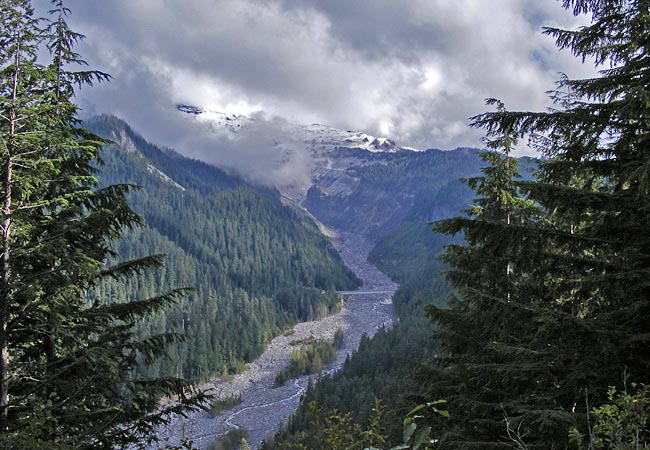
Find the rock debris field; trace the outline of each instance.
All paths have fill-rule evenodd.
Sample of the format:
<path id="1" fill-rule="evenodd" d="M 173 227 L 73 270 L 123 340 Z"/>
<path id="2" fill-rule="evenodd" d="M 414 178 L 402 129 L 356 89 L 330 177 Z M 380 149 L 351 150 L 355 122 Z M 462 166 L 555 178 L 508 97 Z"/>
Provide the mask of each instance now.
<path id="1" fill-rule="evenodd" d="M 158 432 L 159 443 L 154 449 L 168 445 L 178 445 L 182 439 L 190 439 L 199 450 L 207 449 L 211 443 L 232 429 L 245 428 L 248 432 L 248 441 L 252 449 L 257 449 L 265 439 L 271 438 L 296 410 L 310 376 L 303 376 L 289 381 L 282 387 L 273 388 L 276 374 L 289 365 L 292 350 L 297 347 L 290 342 L 312 337 L 316 339 L 333 340 L 334 333 L 339 327 L 344 331 L 344 347 L 338 351 L 336 358 L 318 375 L 311 375 L 312 379 L 336 371 L 342 366 L 347 356 L 357 348 L 363 333 L 372 336 L 381 326 L 390 327 L 392 323 L 392 294 L 384 292 L 379 294 L 348 295 L 341 312 L 319 320 L 297 324 L 291 332 L 274 338 L 262 355 L 247 366 L 245 371 L 227 380 L 217 379 L 204 385 L 203 389 L 212 392 L 218 398 L 241 395 L 242 402 L 214 417 L 204 411 L 193 412 L 188 418 L 175 417 L 168 426 Z M 359 291 L 395 291 L 399 286 L 366 260 L 371 245 L 357 236 L 340 235 L 333 242 L 346 264 L 364 282 Z"/>

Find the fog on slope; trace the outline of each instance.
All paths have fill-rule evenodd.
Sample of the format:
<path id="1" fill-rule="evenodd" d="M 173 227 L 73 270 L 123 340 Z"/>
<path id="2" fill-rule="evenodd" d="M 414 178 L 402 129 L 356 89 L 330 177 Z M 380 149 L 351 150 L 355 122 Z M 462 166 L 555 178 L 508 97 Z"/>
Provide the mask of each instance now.
<path id="1" fill-rule="evenodd" d="M 388 138 L 378 138 L 359 131 L 341 130 L 320 124 L 302 125 L 277 117 L 269 117 L 261 112 L 250 116 L 228 114 L 196 108 L 188 105 L 178 105 L 172 112 L 166 112 L 168 118 L 164 135 L 167 144 L 172 146 L 184 155 L 201 160 L 220 167 L 233 170 L 256 183 L 276 187 L 284 194 L 296 200 L 303 199 L 319 171 L 333 169 L 332 155 L 341 147 L 364 150 L 369 152 L 394 153 L 410 149 L 401 147 Z"/>
<path id="2" fill-rule="evenodd" d="M 159 146 L 171 148 L 188 157 L 198 159 L 222 168 L 231 169 L 250 181 L 269 186 L 276 186 L 282 184 L 308 187 L 310 169 L 312 162 L 303 142 L 280 137 L 278 131 L 284 129 L 287 121 L 276 117 L 271 118 L 260 112 L 247 119 L 255 125 L 248 128 L 245 133 L 231 133 L 216 129 L 209 121 L 195 120 L 195 116 L 178 110 L 158 93 L 170 88 L 163 82 L 150 77 L 148 73 L 137 71 L 127 82 L 135 83 L 135 79 L 148 79 L 148 83 L 137 89 L 138 94 L 137 98 L 125 91 L 117 91 L 113 97 L 120 97 L 126 106 L 118 107 L 114 98 L 108 98 L 108 104 L 113 114 L 138 124 L 146 139 Z M 87 119 L 101 112 L 92 102 L 82 101 L 83 118 Z M 148 108 L 141 108 L 142 103 Z"/>
<path id="3" fill-rule="evenodd" d="M 246 119 L 245 129 L 229 130 L 210 120 L 196 120 L 191 116 L 184 116 L 183 112 L 178 112 L 178 119 L 184 131 L 175 145 L 178 150 L 187 156 L 202 160 L 217 166 L 234 170 L 254 182 L 270 186 L 286 186 L 298 189 L 307 189 L 310 184 L 310 171 L 313 161 L 304 143 L 297 137 L 282 132 L 288 125 L 285 120 L 278 118 L 268 118 L 261 114 Z"/>

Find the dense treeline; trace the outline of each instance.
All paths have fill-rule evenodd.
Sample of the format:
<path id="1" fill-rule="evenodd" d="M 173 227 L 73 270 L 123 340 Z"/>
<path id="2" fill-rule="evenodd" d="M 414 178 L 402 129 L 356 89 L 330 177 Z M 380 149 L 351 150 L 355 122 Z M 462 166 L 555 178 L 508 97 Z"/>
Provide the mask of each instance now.
<path id="1" fill-rule="evenodd" d="M 438 184 L 426 183 L 413 199 L 411 209 L 399 226 L 391 232 L 380 239 L 370 253 L 369 260 L 383 271 L 402 283 L 411 279 L 426 279 L 422 274 L 435 272 L 443 269 L 444 265 L 435 258 L 449 242 L 461 242 L 462 238 L 432 233 L 430 223 L 457 215 L 458 211 L 466 209 L 472 202 L 474 193 L 460 178 L 448 181 L 446 176 L 441 176 Z M 443 168 L 452 161 L 464 168 L 464 179 L 478 175 L 480 168 L 474 159 L 480 160 L 472 151 L 456 155 L 451 161 L 446 160 L 432 159 L 429 163 L 441 164 Z M 530 181 L 536 166 L 535 160 L 527 157 L 517 159 L 522 167 L 522 178 Z"/>
<path id="2" fill-rule="evenodd" d="M 34 449 L 53 450 L 143 448 L 153 432 L 172 412 L 185 412 L 202 401 L 202 394 L 194 396 L 189 385 L 180 378 L 143 378 L 134 374 L 139 361 L 154 362 L 164 354 L 164 346 L 179 341 L 174 334 L 155 334 L 139 340 L 134 333 L 135 325 L 175 302 L 185 292 L 174 289 L 162 294 L 157 285 L 140 297 L 130 297 L 128 305 L 108 302 L 105 296 L 89 300 L 86 293 L 107 282 L 118 288 L 133 275 L 152 271 L 161 264 L 161 258 L 142 253 L 141 258 L 106 267 L 106 260 L 115 256 L 110 246 L 125 230 L 140 226 L 143 220 L 129 207 L 126 198 L 132 187 L 125 185 L 98 185 L 96 166 L 100 163 L 101 139 L 81 127 L 73 97 L 79 87 L 110 79 L 107 74 L 88 69 L 73 47 L 84 37 L 67 27 L 69 11 L 62 0 L 52 1 L 48 17 L 36 17 L 29 0 L 8 0 L 0 2 L 0 193 L 1 202 L 0 265 L 0 448 L 11 450 Z M 176 395 L 180 401 L 161 407 L 160 397 Z"/>
<path id="3" fill-rule="evenodd" d="M 212 401 L 208 409 L 209 414 L 213 417 L 216 417 L 224 411 L 233 407 L 241 403 L 242 401 L 241 394 L 235 396 L 228 396 L 223 398 L 219 398 Z"/>
<path id="4" fill-rule="evenodd" d="M 207 450 L 241 450 L 250 449 L 246 441 L 247 433 L 246 429 L 242 428 L 236 428 L 228 431 L 226 434 L 212 442 L 207 448 Z"/>
<path id="5" fill-rule="evenodd" d="M 371 338 L 363 337 L 358 348 L 346 361 L 341 370 L 329 377 L 322 378 L 307 390 L 296 413 L 290 420 L 288 426 L 277 434 L 274 440 L 266 443 L 263 449 L 316 448 L 311 446 L 318 436 L 322 436 L 328 426 L 336 426 L 341 433 L 347 434 L 350 442 L 364 442 L 364 434 L 370 426 L 380 431 L 388 446 L 402 443 L 403 436 L 402 417 L 418 403 L 420 389 L 413 376 L 414 369 L 421 366 L 436 356 L 438 348 L 430 338 L 432 330 L 431 322 L 423 315 L 423 307 L 433 301 L 443 303 L 449 293 L 449 287 L 437 274 L 437 268 L 413 278 L 403 271 L 404 281 L 393 300 L 400 305 L 399 320 L 390 330 L 381 329 Z M 380 399 L 381 414 L 377 413 L 375 399 Z M 396 270 L 391 276 L 400 280 L 400 272 Z"/>
<path id="6" fill-rule="evenodd" d="M 302 345 L 299 349 L 294 349 L 291 354 L 291 358 L 289 366 L 282 370 L 276 375 L 275 382 L 275 386 L 280 386 L 285 384 L 287 380 L 303 375 L 311 374 L 320 372 L 324 367 L 336 357 L 336 347 L 334 343 L 321 340 L 317 340 L 306 345 Z"/>
<path id="7" fill-rule="evenodd" d="M 138 331 L 141 336 L 163 331 L 171 331 L 185 335 L 186 342 L 172 346 L 169 351 L 173 359 L 148 365 L 142 370 L 149 375 L 176 374 L 201 381 L 215 374 L 233 372 L 260 354 L 268 342 L 283 329 L 300 320 L 316 319 L 338 309 L 341 303 L 335 292 L 357 286 L 356 277 L 346 268 L 327 239 L 320 235 L 315 225 L 299 217 L 281 203 L 277 193 L 268 189 L 254 187 L 218 169 L 158 148 L 146 142 L 121 121 L 112 117 L 100 116 L 86 122 L 89 129 L 115 142 L 103 148 L 102 183 L 131 183 L 144 187 L 130 194 L 129 200 L 134 209 L 143 215 L 147 228 L 132 231 L 114 245 L 119 258 L 132 258 L 151 253 L 167 255 L 164 270 L 145 274 L 120 287 L 107 283 L 97 288 L 94 295 L 119 301 L 160 288 L 191 286 L 197 290 L 176 306 L 139 325 Z"/>
<path id="8" fill-rule="evenodd" d="M 650 308 L 647 286 L 649 271 L 648 195 L 650 63 L 647 52 L 650 39 L 650 2 L 630 1 L 566 1 L 563 6 L 592 16 L 592 24 L 575 32 L 548 27 L 546 33 L 556 38 L 558 46 L 586 59 L 593 58 L 602 69 L 598 78 L 579 80 L 562 77 L 553 96 L 557 108 L 544 113 L 510 112 L 499 101 L 491 100 L 498 110 L 475 117 L 472 124 L 487 130 L 485 160 L 488 164 L 482 176 L 469 181 L 480 197 L 467 216 L 440 222 L 438 231 L 464 234 L 466 245 L 449 247 L 443 259 L 453 268 L 447 275 L 458 291 L 449 309 L 430 308 L 430 315 L 439 325 L 436 337 L 446 354 L 432 367 L 423 390 L 430 396 L 448 398 L 451 418 L 442 435 L 443 448 L 505 448 L 604 448 L 593 435 L 593 409 L 614 400 L 607 397 L 610 386 L 632 394 L 633 383 L 650 383 L 650 328 L 646 318 Z M 518 177 L 516 163 L 510 156 L 521 136 L 533 136 L 533 143 L 544 156 L 535 182 L 523 182 Z M 620 447 L 637 448 L 648 443 L 648 423 L 639 426 L 636 435 L 624 435 L 620 429 L 609 430 L 620 439 Z M 625 422 L 638 419 L 618 417 Z"/>
<path id="9" fill-rule="evenodd" d="M 592 24 L 575 32 L 547 27 L 544 32 L 555 37 L 558 45 L 603 67 L 598 78 L 579 80 L 562 78 L 552 96 L 557 108 L 543 113 L 509 112 L 499 100 L 489 101 L 497 110 L 473 118 L 473 125 L 487 129 L 482 174 L 465 180 L 478 196 L 463 216 L 444 220 L 436 224 L 436 231 L 465 239 L 448 245 L 442 257 L 449 268 L 444 275 L 454 288 L 447 305 L 428 305 L 427 314 L 433 320 L 438 356 L 404 375 L 413 385 L 412 401 L 423 403 L 438 399 L 447 399 L 448 413 L 425 415 L 438 439 L 436 449 L 586 449 L 647 448 L 650 439 L 648 382 L 650 373 L 647 282 L 649 278 L 648 187 L 650 61 L 647 50 L 650 39 L 650 3 L 642 0 L 609 1 L 567 0 L 563 5 L 578 14 L 591 14 Z M 304 404 L 288 428 L 279 434 L 273 448 L 308 442 L 314 424 L 323 424 L 318 403 Z M 534 180 L 525 180 L 519 175 L 518 161 L 510 156 L 525 135 L 544 156 Z M 312 388 L 307 399 L 328 402 L 316 393 L 329 389 L 331 393 L 346 383 L 329 380 Z M 363 420 L 356 412 L 373 404 L 370 397 L 356 402 L 352 420 Z M 363 428 L 356 428 L 358 444 L 373 426 L 369 423 Z"/>

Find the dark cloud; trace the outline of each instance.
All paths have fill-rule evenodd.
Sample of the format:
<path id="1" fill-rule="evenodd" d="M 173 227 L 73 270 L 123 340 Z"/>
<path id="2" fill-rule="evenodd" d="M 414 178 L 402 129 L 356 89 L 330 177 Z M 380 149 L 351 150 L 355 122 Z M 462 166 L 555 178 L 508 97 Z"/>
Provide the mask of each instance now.
<path id="1" fill-rule="evenodd" d="M 360 0 L 356 1 L 336 0 L 322 2 L 317 0 L 285 0 L 281 3 L 288 10 L 306 8 L 317 10 L 330 19 L 332 36 L 343 45 L 353 47 L 365 57 L 376 59 L 397 58 L 407 61 L 417 61 L 421 52 L 430 50 L 433 46 L 443 48 L 453 44 L 453 36 L 443 28 L 430 26 L 418 20 L 414 11 L 408 3 L 389 0 Z"/>
<path id="2" fill-rule="evenodd" d="M 117 0 L 98 2 L 69 0 L 73 25 L 89 37 L 80 50 L 93 66 L 114 74 L 110 85 L 86 90 L 78 97 L 87 110 L 117 113 L 156 142 L 173 145 L 186 130 L 176 123 L 175 103 L 187 103 L 229 112 L 251 114 L 257 111 L 305 123 L 318 122 L 346 129 L 358 129 L 377 135 L 387 135 L 404 145 L 422 148 L 479 145 L 480 132 L 467 128 L 467 118 L 484 110 L 483 98 L 501 97 L 510 108 L 541 109 L 549 104 L 544 91 L 551 89 L 559 71 L 580 75 L 588 72 L 569 55 L 557 52 L 551 39 L 540 34 L 540 23 L 573 27 L 577 20 L 554 0 L 498 0 L 487 2 L 467 0 L 414 0 L 399 2 L 388 0 L 302 0 L 228 1 L 206 0 Z"/>

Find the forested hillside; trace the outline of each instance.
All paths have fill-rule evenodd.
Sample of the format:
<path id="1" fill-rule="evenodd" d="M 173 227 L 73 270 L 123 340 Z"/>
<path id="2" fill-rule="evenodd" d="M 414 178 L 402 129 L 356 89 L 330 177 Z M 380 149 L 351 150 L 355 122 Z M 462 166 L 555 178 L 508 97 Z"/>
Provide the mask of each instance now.
<path id="1" fill-rule="evenodd" d="M 424 312 L 429 305 L 444 306 L 453 290 L 440 274 L 447 266 L 437 258 L 448 244 L 461 244 L 463 239 L 433 232 L 430 220 L 457 215 L 461 210 L 469 209 L 476 199 L 476 193 L 461 180 L 456 179 L 428 193 L 423 189 L 415 199 L 408 215 L 398 227 L 378 241 L 369 256 L 370 261 L 401 285 L 392 299 L 399 321 L 390 329 L 381 331 L 371 338 L 365 338 L 340 372 L 318 381 L 306 394 L 303 402 L 287 428 L 281 431 L 274 440 L 266 444 L 266 449 L 282 449 L 292 445 L 316 448 L 319 441 L 332 434 L 328 427 L 338 426 L 337 435 L 341 442 L 350 445 L 363 441 L 365 432 L 372 426 L 379 427 L 388 447 L 402 443 L 403 434 L 402 419 L 409 410 L 428 399 L 422 395 L 421 382 L 418 375 L 439 353 L 439 345 L 431 337 L 434 327 Z M 463 163 L 469 169 L 465 177 L 471 177 L 481 172 L 470 168 L 475 164 L 475 154 L 457 150 L 445 159 Z M 529 158 L 519 158 L 525 178 L 530 180 L 535 161 Z M 380 400 L 381 414 L 377 414 L 375 400 Z"/>
<path id="2" fill-rule="evenodd" d="M 128 298 L 128 304 L 116 302 L 118 295 L 88 298 L 89 292 L 109 291 L 98 287 L 111 285 L 115 289 L 134 275 L 149 273 L 161 264 L 161 258 L 149 255 L 109 267 L 105 264 L 113 255 L 111 244 L 126 230 L 143 225 L 140 217 L 130 208 L 127 199 L 131 186 L 100 184 L 96 178 L 102 140 L 82 127 L 73 98 L 79 88 L 111 79 L 108 74 L 88 68 L 74 47 L 84 37 L 68 27 L 69 9 L 59 0 L 50 2 L 51 9 L 44 18 L 36 15 L 29 0 L 0 1 L 0 160 L 2 211 L 0 282 L 0 448 L 9 450 L 38 449 L 87 449 L 144 448 L 156 428 L 174 413 L 187 413 L 205 401 L 205 396 L 179 377 L 137 377 L 138 362 L 153 362 L 162 356 L 165 344 L 179 341 L 174 334 L 161 334 L 140 339 L 134 332 L 136 326 L 171 305 L 186 292 L 181 289 L 160 290 L 160 286 L 150 286 L 144 296 Z M 177 397 L 179 401 L 161 406 L 161 397 Z"/>
<path id="3" fill-rule="evenodd" d="M 389 330 L 380 330 L 371 338 L 363 338 L 358 349 L 351 355 L 341 370 L 333 375 L 321 379 L 308 389 L 298 410 L 285 429 L 281 430 L 273 440 L 266 443 L 264 449 L 304 448 L 308 449 L 319 448 L 319 443 L 328 442 L 324 448 L 345 448 L 361 441 L 366 446 L 379 443 L 370 439 L 367 433 L 363 433 L 372 427 L 387 439 L 385 449 L 401 443 L 403 434 L 402 419 L 408 411 L 418 404 L 422 399 L 418 382 L 414 375 L 415 371 L 436 357 L 439 350 L 437 344 L 431 339 L 432 325 L 423 312 L 424 306 L 432 304 L 443 305 L 451 290 L 438 274 L 439 265 L 429 258 L 424 258 L 419 261 L 424 268 L 413 276 L 404 271 L 399 270 L 401 261 L 396 260 L 392 266 L 395 270 L 386 272 L 402 283 L 393 300 L 398 312 L 399 321 Z M 376 412 L 376 400 L 380 401 L 381 415 Z M 404 258 L 406 268 L 414 259 Z"/>
<path id="4" fill-rule="evenodd" d="M 366 446 L 374 443 L 362 434 L 372 426 L 378 428 L 386 439 L 388 447 L 402 442 L 402 417 L 422 399 L 414 372 L 436 357 L 438 350 L 437 344 L 430 337 L 434 327 L 423 311 L 427 305 L 444 305 L 451 290 L 439 273 L 445 265 L 435 258 L 447 244 L 461 240 L 432 232 L 430 221 L 454 215 L 471 204 L 475 194 L 460 179 L 451 179 L 448 173 L 458 173 L 450 167 L 462 168 L 465 177 L 479 173 L 480 160 L 474 150 L 457 150 L 446 153 L 432 150 L 422 154 L 370 155 L 375 164 L 355 173 L 361 180 L 357 195 L 364 191 L 377 197 L 365 204 L 365 210 L 386 208 L 382 200 L 391 196 L 409 198 L 402 206 L 405 217 L 398 224 L 376 223 L 375 233 L 383 235 L 369 255 L 369 260 L 401 285 L 392 300 L 399 320 L 390 330 L 381 330 L 371 338 L 363 339 L 358 349 L 339 372 L 321 380 L 308 390 L 299 409 L 286 428 L 280 431 L 274 440 L 266 444 L 265 449 L 304 448 L 318 448 L 319 443 L 328 440 L 329 449 L 336 445 L 349 446 L 362 440 Z M 377 413 L 375 400 L 380 400 L 381 415 Z M 327 199 L 332 208 L 337 199 Z"/>
<path id="5" fill-rule="evenodd" d="M 431 323 L 437 356 L 425 355 L 426 365 L 412 364 L 401 383 L 415 388 L 400 400 L 421 403 L 417 418 L 406 417 L 402 437 L 368 415 L 371 397 L 367 395 L 349 416 L 327 410 L 328 399 L 320 394 L 344 389 L 343 373 L 365 359 L 360 351 L 342 372 L 338 385 L 331 378 L 313 388 L 298 415 L 270 448 L 315 448 L 314 434 L 325 443 L 324 448 L 390 447 L 384 436 L 406 444 L 395 448 L 488 449 L 550 449 L 599 450 L 648 448 L 650 441 L 649 349 L 648 250 L 649 136 L 648 55 L 650 3 L 642 1 L 599 2 L 586 0 L 562 3 L 576 15 L 588 14 L 592 24 L 575 30 L 545 27 L 545 33 L 555 38 L 557 46 L 585 60 L 593 59 L 601 69 L 598 77 L 582 79 L 561 78 L 551 95 L 556 107 L 543 112 L 509 111 L 500 100 L 488 99 L 492 111 L 472 117 L 472 125 L 486 130 L 482 174 L 465 180 L 477 198 L 464 214 L 436 222 L 435 231 L 461 240 L 446 247 L 441 260 L 448 266 L 444 276 L 452 288 L 447 305 L 433 303 L 425 308 Z M 524 138 L 543 156 L 534 180 L 522 178 L 514 153 Z M 369 344 L 364 351 L 381 361 L 386 352 L 374 352 Z M 443 412 L 433 410 L 440 400 L 447 402 Z M 343 410 L 342 397 L 328 404 Z M 412 440 L 416 426 L 419 419 L 416 443 Z"/>
<path id="6" fill-rule="evenodd" d="M 259 355 L 271 338 L 293 323 L 325 315 L 339 308 L 339 299 L 334 291 L 353 288 L 357 285 L 357 278 L 348 271 L 327 239 L 320 234 L 316 226 L 281 204 L 279 195 L 271 189 L 252 186 L 238 178 L 200 162 L 187 159 L 172 151 L 158 149 L 133 132 L 124 122 L 112 117 L 100 116 L 85 122 L 88 128 L 114 142 L 103 147 L 100 180 L 105 184 L 132 183 L 143 187 L 130 195 L 129 200 L 135 210 L 144 217 L 147 228 L 130 230 L 123 239 L 115 242 L 116 262 L 122 259 L 162 253 L 166 255 L 164 270 L 150 272 L 123 285 L 104 284 L 94 292 L 98 298 L 107 297 L 115 303 L 170 287 L 195 287 L 195 291 L 173 308 L 157 314 L 153 320 L 138 324 L 138 334 L 145 336 L 163 331 L 179 333 L 186 337 L 186 343 L 174 345 L 169 351 L 171 358 L 142 368 L 149 375 L 180 375 L 196 380 L 203 380 L 213 375 L 232 371 Z"/>
<path id="7" fill-rule="evenodd" d="M 435 274 L 444 267 L 436 258 L 447 244 L 461 241 L 460 237 L 451 237 L 431 232 L 431 223 L 443 219 L 454 216 L 470 207 L 476 195 L 463 180 L 478 175 L 481 161 L 473 151 L 465 150 L 453 150 L 443 158 L 433 153 L 431 157 L 417 158 L 410 166 L 423 167 L 422 181 L 413 198 L 411 208 L 397 228 L 382 236 L 369 255 L 369 260 L 383 271 L 402 284 L 412 278 L 417 285 L 419 279 L 425 279 Z M 527 157 L 518 158 L 520 164 L 523 179 L 530 180 L 537 164 L 534 159 Z M 452 164 L 463 168 L 463 177 L 449 179 L 448 173 L 457 173 L 449 168 Z M 425 181 L 426 169 L 430 174 L 431 180 Z M 409 177 L 409 169 L 402 176 Z"/>
<path id="8" fill-rule="evenodd" d="M 325 448 L 346 447 L 363 441 L 364 445 L 378 444 L 363 434 L 371 427 L 376 427 L 387 440 L 386 447 L 402 443 L 402 418 L 421 398 L 414 371 L 436 357 L 439 346 L 430 338 L 433 328 L 423 309 L 428 305 L 444 305 L 451 290 L 439 273 L 445 265 L 435 258 L 447 244 L 461 240 L 432 232 L 430 221 L 454 215 L 471 205 L 474 194 L 461 180 L 449 178 L 446 172 L 454 164 L 466 171 L 466 177 L 479 172 L 479 159 L 472 150 L 456 150 L 445 154 L 432 150 L 424 154 L 373 155 L 377 167 L 365 168 L 359 188 L 378 197 L 365 204 L 366 209 L 386 207 L 380 200 L 390 195 L 413 196 L 403 205 L 405 217 L 396 226 L 385 223 L 374 230 L 383 234 L 369 256 L 369 260 L 401 285 L 392 299 L 398 319 L 392 329 L 379 331 L 371 338 L 364 338 L 359 347 L 336 374 L 319 380 L 306 393 L 300 407 L 286 428 L 280 431 L 274 440 L 265 444 L 265 449 L 304 448 L 318 448 L 320 442 L 328 442 Z M 333 207 L 336 199 L 326 199 Z M 380 401 L 378 414 L 376 400 Z"/>

